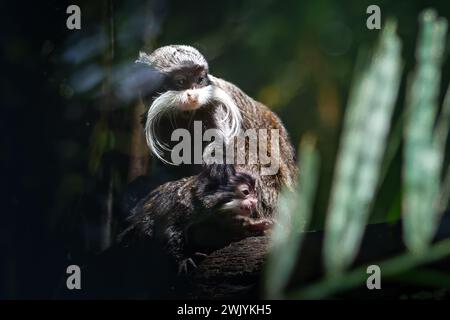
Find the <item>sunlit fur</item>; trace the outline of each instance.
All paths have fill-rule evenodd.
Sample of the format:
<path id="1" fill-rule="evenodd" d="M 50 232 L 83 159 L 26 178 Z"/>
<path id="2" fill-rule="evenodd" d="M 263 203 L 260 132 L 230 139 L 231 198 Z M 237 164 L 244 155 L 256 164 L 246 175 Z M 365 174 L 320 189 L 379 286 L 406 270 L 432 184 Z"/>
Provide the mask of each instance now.
<path id="1" fill-rule="evenodd" d="M 198 108 L 213 103 L 218 110 L 222 109 L 223 111 L 216 112 L 216 126 L 222 136 L 225 143 L 231 141 L 238 135 L 240 130 L 241 116 L 239 109 L 230 96 L 223 90 L 213 85 L 209 85 L 198 89 L 192 89 L 181 91 L 166 91 L 154 100 L 148 111 L 145 127 L 145 132 L 147 143 L 152 152 L 162 161 L 169 164 L 174 164 L 170 161 L 163 158 L 163 151 L 170 151 L 170 149 L 160 141 L 157 135 L 159 121 L 164 114 L 168 114 L 177 110 L 180 110 L 180 106 L 187 103 L 187 91 L 197 94 L 197 101 Z"/>
<path id="2" fill-rule="evenodd" d="M 135 61 L 138 63 L 143 63 L 151 66 L 160 72 L 166 74 L 176 70 L 181 65 L 186 62 L 190 62 L 196 65 L 201 66 L 207 71 L 208 69 L 208 63 L 201 53 L 196 49 L 190 46 L 184 45 L 169 45 L 157 49 L 150 54 L 143 52 L 139 52 L 139 58 Z"/>

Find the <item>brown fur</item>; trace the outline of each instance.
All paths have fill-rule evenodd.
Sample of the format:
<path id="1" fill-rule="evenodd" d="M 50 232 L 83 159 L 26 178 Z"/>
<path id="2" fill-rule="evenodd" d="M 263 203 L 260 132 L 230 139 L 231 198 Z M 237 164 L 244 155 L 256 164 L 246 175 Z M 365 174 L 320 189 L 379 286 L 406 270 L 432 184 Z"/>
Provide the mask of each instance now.
<path id="1" fill-rule="evenodd" d="M 242 122 L 241 126 L 244 131 L 248 129 L 279 129 L 280 141 L 280 169 L 277 174 L 272 176 L 266 175 L 267 176 L 260 175 L 260 165 L 241 165 L 242 169 L 251 172 L 254 176 L 258 177 L 257 184 L 258 199 L 260 204 L 260 214 L 265 217 L 271 217 L 275 214 L 276 204 L 280 192 L 283 187 L 292 188 L 294 184 L 297 173 L 294 150 L 290 142 L 287 132 L 280 119 L 266 106 L 250 97 L 237 87 L 231 83 L 216 77 L 209 75 L 213 84 L 225 90 L 235 101 L 241 112 L 242 118 Z M 271 147 L 268 143 L 268 151 Z M 270 143 L 270 133 L 268 137 Z"/>
<path id="2" fill-rule="evenodd" d="M 193 263 L 192 258 L 197 251 L 205 252 L 222 247 L 234 241 L 240 240 L 251 235 L 263 234 L 270 225 L 270 221 L 239 216 L 229 211 L 224 211 L 221 207 L 230 200 L 241 199 L 242 195 L 237 192 L 237 186 L 245 184 L 254 195 L 255 180 L 251 175 L 235 171 L 232 165 L 211 165 L 198 175 L 184 178 L 164 184 L 148 194 L 136 208 L 135 214 L 131 217 L 130 225 L 119 237 L 119 242 L 126 246 L 144 239 L 150 239 L 161 244 L 179 265 L 183 272 L 187 271 L 187 262 Z"/>

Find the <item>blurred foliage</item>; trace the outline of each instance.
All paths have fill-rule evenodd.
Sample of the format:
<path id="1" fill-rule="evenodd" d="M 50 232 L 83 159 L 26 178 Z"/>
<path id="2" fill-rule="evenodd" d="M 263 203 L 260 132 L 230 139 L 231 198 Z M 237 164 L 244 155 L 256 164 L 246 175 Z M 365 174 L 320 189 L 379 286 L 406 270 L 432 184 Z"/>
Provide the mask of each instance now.
<path id="1" fill-rule="evenodd" d="M 338 155 L 327 219 L 324 249 L 324 255 L 327 272 L 331 275 L 337 275 L 351 262 L 361 240 L 364 228 L 367 222 L 373 201 L 378 185 L 386 142 L 401 76 L 400 41 L 396 35 L 396 26 L 391 22 L 386 24 L 379 44 L 369 68 L 356 78 L 346 111 L 340 147 Z"/>
<path id="2" fill-rule="evenodd" d="M 390 278 L 395 278 L 404 282 L 427 286 L 430 286 L 442 289 L 450 289 L 450 275 L 426 270 L 414 269 L 418 266 L 433 262 L 443 258 L 450 254 L 450 240 L 446 239 L 430 247 L 428 251 L 421 254 L 406 253 L 379 263 L 378 265 L 382 271 L 382 276 L 384 281 Z M 366 282 L 368 276 L 366 267 L 360 267 L 341 274 L 340 276 L 322 280 L 305 287 L 288 292 L 284 297 L 295 299 L 322 299 L 332 296 L 337 293 L 360 286 Z"/>
<path id="3" fill-rule="evenodd" d="M 398 146 L 400 131 L 395 127 L 389 142 L 386 138 L 389 133 L 391 118 L 401 80 L 401 61 L 400 56 L 401 42 L 396 33 L 395 23 L 391 22 L 386 23 L 378 45 L 368 66 L 357 76 L 349 98 L 349 105 L 346 110 L 328 212 L 323 249 L 323 260 L 326 272 L 326 279 L 286 294 L 292 298 L 323 298 L 343 290 L 360 286 L 368 277 L 364 267 L 346 272 L 358 253 L 368 216 L 376 202 L 377 190 L 384 174 L 382 162 L 391 161 L 391 156 L 385 156 L 387 146 Z M 402 163 L 403 183 L 395 193 L 402 194 L 403 236 L 409 252 L 378 264 L 383 272 L 383 279 L 395 276 L 402 281 L 431 285 L 448 286 L 450 275 L 427 271 L 414 271 L 418 265 L 438 260 L 450 254 L 450 240 L 446 239 L 431 245 L 440 221 L 440 216 L 449 204 L 447 178 L 442 179 L 445 163 L 446 145 L 449 125 L 448 104 L 450 86 L 441 109 L 438 105 L 443 58 L 443 53 L 447 40 L 447 22 L 445 18 L 438 18 L 435 10 L 429 9 L 420 14 L 420 32 L 418 38 L 416 54 L 417 64 L 407 92 L 406 107 L 399 123 L 404 129 L 404 159 Z M 281 273 L 283 286 L 287 283 L 295 261 L 295 252 L 301 245 L 302 237 L 282 236 L 275 232 L 273 236 L 276 251 L 269 256 L 267 278 L 269 283 L 279 281 Z M 288 206 L 292 210 L 280 210 L 281 220 L 290 215 L 309 216 L 310 202 L 314 197 L 315 180 L 307 175 L 315 175 L 312 162 L 305 160 L 300 165 L 300 171 L 309 171 L 299 182 L 300 187 L 290 199 L 282 198 L 280 208 Z M 276 248 L 281 248 L 290 254 L 289 263 L 284 262 Z M 273 297 L 273 288 L 266 287 L 266 296 Z M 274 286 L 278 291 L 276 297 L 284 297 L 280 286 Z M 300 200 L 306 201 L 303 207 L 298 204 Z M 312 184 L 305 188 L 306 183 Z"/>
<path id="4" fill-rule="evenodd" d="M 280 196 L 279 207 L 279 217 L 273 231 L 272 238 L 272 249 L 265 270 L 265 286 L 268 298 L 275 299 L 282 297 L 282 293 L 288 283 L 290 276 L 293 271 L 297 261 L 296 256 L 300 249 L 301 242 L 301 238 L 306 230 L 311 219 L 317 185 L 319 168 L 319 158 L 315 145 L 315 138 L 310 135 L 306 135 L 302 140 L 300 147 L 299 162 L 301 169 L 298 178 L 299 182 L 294 191 L 288 190 L 284 190 Z"/>
<path id="5" fill-rule="evenodd" d="M 407 120 L 405 124 L 405 148 L 404 152 L 405 166 L 403 171 L 404 189 L 404 216 L 405 242 L 409 249 L 415 252 L 420 252 L 426 249 L 432 239 L 437 227 L 442 210 L 439 206 L 442 168 L 445 155 L 445 144 L 448 132 L 448 125 L 447 106 L 443 108 L 439 121 L 435 121 L 439 110 L 439 97 L 441 73 L 443 54 L 447 37 L 447 22 L 445 18 L 437 18 L 434 11 L 429 10 L 423 13 L 420 20 L 421 24 L 421 29 L 416 50 L 417 66 L 412 78 L 407 101 Z M 434 129 L 437 122 L 439 127 Z"/>
<path id="6" fill-rule="evenodd" d="M 106 128 L 105 119 L 101 119 L 95 126 L 92 135 L 90 155 L 89 164 L 89 170 L 92 175 L 97 174 L 101 165 L 102 160 L 102 156 L 106 153 L 114 149 L 115 143 L 115 139 L 114 132 Z"/>

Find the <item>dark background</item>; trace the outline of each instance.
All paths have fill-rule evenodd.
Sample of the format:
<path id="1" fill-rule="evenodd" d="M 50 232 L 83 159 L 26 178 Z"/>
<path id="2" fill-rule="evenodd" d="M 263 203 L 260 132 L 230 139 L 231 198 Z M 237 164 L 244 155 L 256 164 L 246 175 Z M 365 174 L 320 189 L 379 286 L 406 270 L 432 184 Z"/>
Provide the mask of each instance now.
<path id="1" fill-rule="evenodd" d="M 68 263 L 83 263 L 111 243 L 120 224 L 121 197 L 130 178 L 131 133 L 135 127 L 132 109 L 138 98 L 129 87 L 123 87 L 128 68 L 136 58 L 139 50 L 144 47 L 150 50 L 162 45 L 174 43 L 194 45 L 202 51 L 210 62 L 211 73 L 235 83 L 253 97 L 269 105 L 283 120 L 296 147 L 303 133 L 316 134 L 322 163 L 319 193 L 312 228 L 321 228 L 325 211 L 341 122 L 358 52 L 365 52 L 374 46 L 379 31 L 366 29 L 366 7 L 371 4 L 380 5 L 383 23 L 389 15 L 397 19 L 399 34 L 403 42 L 403 52 L 406 74 L 413 68 L 418 14 L 425 8 L 433 6 L 441 16 L 450 17 L 450 3 L 446 1 L 334 1 L 330 0 L 288 1 L 263 0 L 259 1 L 90 1 L 67 2 L 54 0 L 30 4 L 19 2 L 1 2 L 0 28 L 2 72 L 1 83 L 1 156 L 3 185 L 0 230 L 0 298 L 51 298 L 63 276 Z M 385 183 L 389 185 L 370 221 L 395 221 L 400 216 L 399 173 L 398 161 L 393 164 Z M 80 5 L 82 13 L 82 30 L 66 29 L 66 9 L 69 4 Z M 111 232 L 105 243 L 104 217 L 107 212 L 112 213 Z M 443 87 L 448 84 L 450 74 L 448 58 L 444 67 Z M 396 113 L 403 109 L 403 101 L 399 98 Z"/>

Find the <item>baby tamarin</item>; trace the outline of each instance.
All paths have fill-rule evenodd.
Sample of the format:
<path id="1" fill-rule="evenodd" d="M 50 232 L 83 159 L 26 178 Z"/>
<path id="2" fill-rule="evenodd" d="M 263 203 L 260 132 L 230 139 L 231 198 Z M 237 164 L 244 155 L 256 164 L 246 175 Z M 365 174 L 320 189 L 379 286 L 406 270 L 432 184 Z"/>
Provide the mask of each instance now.
<path id="1" fill-rule="evenodd" d="M 253 217 L 257 203 L 255 187 L 255 179 L 249 174 L 235 171 L 234 167 L 230 165 L 212 165 L 207 167 L 199 174 L 163 184 L 150 193 L 137 207 L 135 214 L 131 217 L 130 226 L 119 237 L 119 241 L 123 244 L 127 244 L 147 238 L 159 242 L 179 265 L 179 273 L 186 273 L 189 267 L 196 267 L 193 256 L 201 256 L 210 251 L 246 237 L 264 234 L 271 224 L 270 220 L 262 218 L 257 219 Z"/>
<path id="2" fill-rule="evenodd" d="M 194 121 L 201 121 L 203 131 L 213 128 L 218 130 L 227 144 L 242 132 L 252 129 L 259 130 L 268 130 L 268 141 L 272 142 L 270 129 L 276 129 L 280 138 L 274 143 L 279 150 L 278 154 L 271 154 L 272 161 L 277 161 L 278 170 L 272 174 L 266 175 L 261 173 L 264 166 L 258 157 L 258 163 L 235 164 L 236 170 L 241 170 L 249 172 L 256 178 L 256 187 L 258 200 L 257 214 L 262 217 L 271 217 L 275 214 L 278 195 L 283 187 L 292 188 L 296 177 L 295 155 L 286 130 L 278 117 L 267 107 L 261 103 L 254 100 L 233 84 L 210 74 L 208 63 L 201 53 L 193 47 L 181 45 L 170 45 L 159 48 L 150 54 L 141 52 L 137 63 L 147 69 L 149 73 L 154 73 L 149 83 L 143 84 L 144 99 L 149 108 L 144 118 L 147 142 L 153 154 L 160 160 L 160 164 L 166 165 L 170 162 L 170 151 L 174 144 L 170 139 L 174 129 L 185 128 L 194 136 Z M 168 172 L 172 173 L 179 172 L 178 178 L 196 173 L 195 169 L 199 167 L 192 164 L 184 164 L 177 167 L 169 165 Z M 249 151 L 248 143 L 243 148 L 236 150 L 236 154 L 241 154 Z M 201 147 L 205 150 L 205 144 Z"/>

